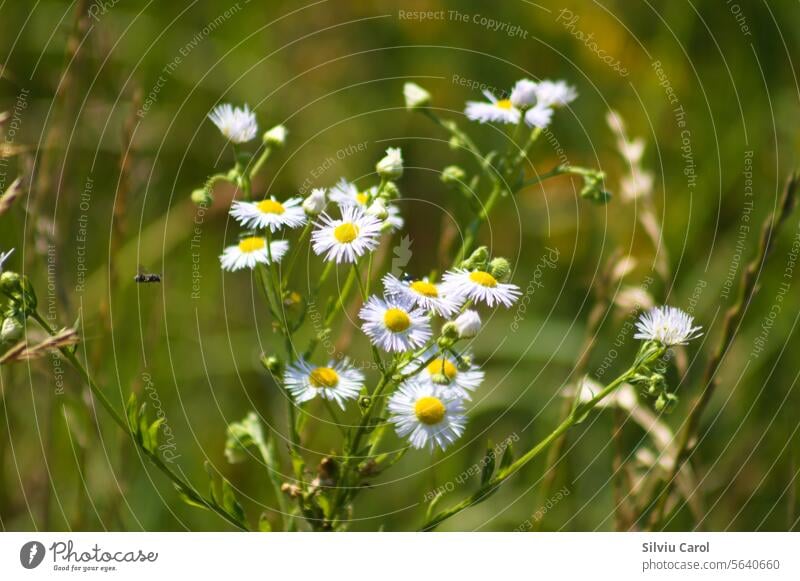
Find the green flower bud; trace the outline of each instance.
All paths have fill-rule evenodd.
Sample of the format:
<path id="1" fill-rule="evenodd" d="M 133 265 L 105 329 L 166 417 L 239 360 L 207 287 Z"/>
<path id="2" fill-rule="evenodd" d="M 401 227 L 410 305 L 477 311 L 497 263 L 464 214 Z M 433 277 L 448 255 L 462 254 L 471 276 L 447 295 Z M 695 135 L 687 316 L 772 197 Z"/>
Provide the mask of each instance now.
<path id="1" fill-rule="evenodd" d="M 510 275 L 510 263 L 504 258 L 497 257 L 489 262 L 489 272 L 495 279 L 501 282 L 505 282 Z"/>
<path id="2" fill-rule="evenodd" d="M 213 197 L 207 189 L 203 188 L 199 188 L 194 190 L 191 194 L 191 199 L 193 203 L 199 206 L 209 206 L 213 201 Z"/>
<path id="3" fill-rule="evenodd" d="M 467 371 L 471 368 L 473 361 L 473 357 L 469 355 L 460 355 L 456 361 L 457 369 L 460 371 Z"/>
<path id="4" fill-rule="evenodd" d="M 371 403 L 371 398 L 367 396 L 363 396 L 359 398 L 358 403 L 359 407 L 364 411 L 368 409 Z"/>
<path id="5" fill-rule="evenodd" d="M 454 321 L 448 321 L 443 325 L 441 333 L 443 337 L 446 337 L 453 340 L 459 338 L 459 332 L 458 327 Z"/>
<path id="6" fill-rule="evenodd" d="M 440 178 L 443 183 L 450 184 L 458 184 L 463 182 L 466 176 L 466 174 L 463 169 L 455 165 L 451 165 L 444 168 L 441 174 Z"/>
<path id="7" fill-rule="evenodd" d="M 393 199 L 399 197 L 400 191 L 398 187 L 394 181 L 390 181 L 383 185 L 383 188 L 381 192 L 381 197 L 385 197 L 387 199 Z"/>
<path id="8" fill-rule="evenodd" d="M 265 369 L 274 375 L 280 375 L 282 368 L 282 361 L 277 357 L 273 355 L 268 356 L 266 355 L 262 355 L 261 362 Z"/>
<path id="9" fill-rule="evenodd" d="M 437 342 L 438 346 L 443 349 L 447 349 L 451 348 L 454 344 L 455 340 L 447 336 L 440 336 Z"/>
<path id="10" fill-rule="evenodd" d="M 21 292 L 21 278 L 18 273 L 11 271 L 5 271 L 0 276 L 0 290 L 7 294 L 17 294 Z"/>
<path id="11" fill-rule="evenodd" d="M 285 144 L 288 131 L 283 125 L 277 125 L 263 134 L 263 143 L 266 145 L 278 148 L 284 146 Z"/>
<path id="12" fill-rule="evenodd" d="M 474 251 L 467 260 L 463 261 L 461 265 L 464 268 L 471 270 L 484 268 L 489 257 L 488 247 L 484 246 L 481 246 Z"/>
<path id="13" fill-rule="evenodd" d="M 465 146 L 464 145 L 463 141 L 459 138 L 455 136 L 452 136 L 449 140 L 449 147 L 453 150 L 457 150 L 461 149 Z"/>
<path id="14" fill-rule="evenodd" d="M 446 375 L 442 373 L 435 373 L 431 375 L 431 380 L 434 384 L 439 385 L 449 385 L 450 381 Z"/>

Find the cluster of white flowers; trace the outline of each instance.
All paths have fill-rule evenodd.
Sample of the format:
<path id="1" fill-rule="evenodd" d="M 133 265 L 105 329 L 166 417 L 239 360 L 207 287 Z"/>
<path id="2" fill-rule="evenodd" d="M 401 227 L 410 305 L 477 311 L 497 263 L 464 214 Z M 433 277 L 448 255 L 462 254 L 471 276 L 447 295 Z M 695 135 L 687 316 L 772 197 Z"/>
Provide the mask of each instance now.
<path id="1" fill-rule="evenodd" d="M 537 128 L 545 128 L 551 123 L 554 109 L 565 106 L 577 98 L 576 90 L 563 81 L 555 81 L 545 80 L 537 82 L 527 79 L 520 79 L 513 87 L 508 97 L 499 99 L 489 91 L 483 91 L 488 101 L 468 101 L 465 111 L 466 116 L 471 120 L 482 123 L 493 122 L 517 125 L 523 117 L 527 125 Z"/>

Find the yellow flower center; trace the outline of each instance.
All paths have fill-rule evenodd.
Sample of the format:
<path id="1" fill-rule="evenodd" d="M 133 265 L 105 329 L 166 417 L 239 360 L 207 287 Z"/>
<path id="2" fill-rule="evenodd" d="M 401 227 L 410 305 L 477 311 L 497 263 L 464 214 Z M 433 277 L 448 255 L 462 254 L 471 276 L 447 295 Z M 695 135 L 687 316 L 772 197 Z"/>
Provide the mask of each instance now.
<path id="1" fill-rule="evenodd" d="M 279 215 L 284 213 L 285 209 L 283 205 L 279 202 L 270 199 L 266 199 L 257 203 L 257 206 L 260 212 L 267 214 L 275 214 Z"/>
<path id="2" fill-rule="evenodd" d="M 263 237 L 248 237 L 239 241 L 238 247 L 241 252 L 246 253 L 251 253 L 265 248 L 266 242 Z"/>
<path id="3" fill-rule="evenodd" d="M 397 308 L 389 308 L 384 315 L 384 323 L 389 330 L 395 333 L 403 332 L 409 327 L 411 323 L 409 315 L 404 310 Z"/>
<path id="4" fill-rule="evenodd" d="M 433 375 L 441 373 L 445 375 L 451 382 L 457 375 L 458 371 L 455 365 L 445 358 L 438 358 L 432 362 L 426 367 L 429 374 Z"/>
<path id="5" fill-rule="evenodd" d="M 497 286 L 497 281 L 491 274 L 484 271 L 475 271 L 471 272 L 469 276 L 470 280 L 482 286 L 486 287 L 493 288 Z"/>
<path id="6" fill-rule="evenodd" d="M 512 104 L 510 100 L 508 99 L 504 99 L 496 102 L 495 105 L 499 108 L 507 110 L 509 110 L 512 108 Z"/>
<path id="7" fill-rule="evenodd" d="M 362 193 L 357 193 L 355 197 L 357 202 L 361 205 L 365 205 L 367 203 L 368 199 L 368 194 L 365 192 L 360 192 Z"/>
<path id="8" fill-rule="evenodd" d="M 319 367 L 310 372 L 309 379 L 311 385 L 316 388 L 334 388 L 338 385 L 339 377 L 336 371 L 329 367 Z"/>
<path id="9" fill-rule="evenodd" d="M 358 226 L 352 223 L 347 222 L 337 226 L 334 230 L 334 236 L 338 242 L 343 244 L 352 242 L 359 234 L 359 230 Z"/>
<path id="10" fill-rule="evenodd" d="M 410 284 L 410 288 L 420 294 L 426 297 L 438 297 L 438 291 L 435 285 L 429 282 L 425 281 L 416 281 Z"/>
<path id="11" fill-rule="evenodd" d="M 432 396 L 426 396 L 417 400 L 414 407 L 414 411 L 417 418 L 421 423 L 428 425 L 434 425 L 440 423 L 443 419 L 445 415 L 446 409 L 440 399 Z"/>

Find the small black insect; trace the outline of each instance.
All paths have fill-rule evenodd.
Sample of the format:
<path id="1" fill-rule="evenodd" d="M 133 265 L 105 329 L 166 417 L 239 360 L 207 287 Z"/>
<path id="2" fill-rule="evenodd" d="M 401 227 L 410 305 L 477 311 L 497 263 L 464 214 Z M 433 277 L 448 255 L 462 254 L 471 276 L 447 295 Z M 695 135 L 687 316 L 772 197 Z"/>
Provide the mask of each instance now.
<path id="1" fill-rule="evenodd" d="M 161 283 L 161 277 L 159 274 L 149 273 L 144 272 L 140 266 L 138 274 L 134 278 L 135 283 Z"/>

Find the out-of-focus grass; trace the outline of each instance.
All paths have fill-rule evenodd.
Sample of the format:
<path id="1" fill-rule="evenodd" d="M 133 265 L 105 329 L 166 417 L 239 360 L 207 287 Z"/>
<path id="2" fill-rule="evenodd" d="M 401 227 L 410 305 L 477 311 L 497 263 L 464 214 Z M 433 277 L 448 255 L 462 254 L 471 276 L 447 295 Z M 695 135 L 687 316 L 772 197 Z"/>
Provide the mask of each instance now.
<path id="1" fill-rule="evenodd" d="M 254 317 L 247 275 L 221 276 L 216 255 L 235 232 L 224 213 L 231 191 L 218 191 L 217 205 L 204 216 L 198 248 L 190 246 L 196 214 L 187 194 L 232 156 L 204 115 L 219 99 L 252 104 L 263 128 L 281 122 L 290 128 L 289 147 L 272 161 L 259 187 L 286 197 L 302 185 L 321 186 L 367 174 L 386 145 L 402 145 L 409 169 L 401 182 L 413 255 L 410 267 L 421 271 L 434 267 L 442 216 L 433 206 L 453 203 L 435 173 L 450 162 L 468 164 L 425 119 L 404 112 L 400 87 L 411 78 L 433 92 L 436 106 L 460 116 L 465 100 L 481 98 L 454 77 L 505 89 L 521 76 L 568 78 L 582 95 L 551 127 L 571 162 L 605 169 L 613 192 L 624 170 L 603 117 L 610 106 L 622 113 L 633 133 L 649 141 L 644 164 L 656 171 L 656 200 L 672 259 L 673 278 L 650 288 L 658 300 L 684 307 L 701 280 L 706 282 L 694 312 L 707 331 L 706 352 L 717 334 L 720 311 L 734 299 L 721 296 L 742 221 L 744 158 L 752 150 L 755 197 L 747 248 L 755 244 L 755 220 L 767 215 L 798 149 L 796 68 L 786 54 L 797 54 L 796 8 L 790 4 L 746 7 L 748 37 L 719 2 L 608 3 L 564 3 L 580 18 L 576 25 L 631 72 L 620 78 L 558 20 L 561 4 L 454 2 L 327 2 L 303 8 L 292 2 L 214 2 L 193 4 L 121 2 L 95 20 L 83 18 L 75 25 L 74 8 L 63 2 L 4 3 L 0 18 L 13 26 L 0 39 L 6 67 L 0 85 L 4 111 L 27 91 L 15 142 L 29 153 L 6 161 L 7 182 L 33 165 L 32 190 L 0 224 L 0 248 L 18 246 L 11 264 L 33 277 L 47 309 L 46 246 L 52 220 L 56 251 L 55 308 L 62 325 L 81 315 L 85 355 L 92 372 L 120 406 L 129 389 L 143 390 L 142 372 L 150 373 L 175 439 L 180 466 L 200 484 L 206 459 L 253 499 L 245 507 L 256 518 L 260 501 L 275 506 L 265 473 L 255 461 L 229 467 L 222 454 L 225 426 L 254 407 L 284 435 L 284 400 L 259 368 L 258 354 L 279 347 L 263 310 Z M 635 207 L 616 198 L 604 208 L 578 201 L 569 180 L 561 179 L 501 203 L 482 239 L 516 261 L 515 281 L 524 289 L 546 246 L 561 251 L 557 268 L 548 270 L 517 333 L 508 331 L 515 312 L 497 314 L 475 345 L 488 377 L 474 403 L 467 435 L 451 453 L 434 455 L 413 452 L 362 496 L 354 529 L 410 529 L 422 523 L 422 497 L 480 459 L 487 444 L 518 433 L 522 445 L 546 434 L 559 414 L 558 393 L 578 356 L 598 269 L 618 246 L 641 261 L 629 283 L 648 275 L 653 252 L 634 219 Z M 1 370 L 4 402 L 0 515 L 4 529 L 54 528 L 209 529 L 224 526 L 211 515 L 182 506 L 164 479 L 142 462 L 101 415 L 102 439 L 84 411 L 62 413 L 66 395 L 54 396 L 48 362 Z M 696 456 L 709 528 L 785 529 L 793 466 L 787 442 L 796 426 L 797 397 L 790 392 L 798 369 L 792 358 L 797 292 L 786 297 L 763 354 L 754 360 L 749 354 L 781 282 L 792 232 L 778 241 L 776 266 L 762 276 L 762 292 L 750 308 L 722 375 L 722 387 L 707 414 L 708 431 Z M 611 418 L 605 415 L 573 432 L 561 480 L 570 482 L 571 494 L 546 515 L 545 529 L 611 528 Z M 535 487 L 543 465 L 531 464 L 490 500 L 448 523 L 454 529 L 514 529 L 538 508 Z M 680 127 L 652 63 L 659 60 L 686 116 L 697 182 L 688 188 Z M 691 365 L 679 391 L 683 405 L 667 420 L 677 428 L 699 387 L 698 344 L 689 349 Z M 624 319 L 612 312 L 604 323 L 590 372 L 601 366 Z M 87 215 L 87 290 L 75 293 L 79 222 Z M 456 10 L 469 20 L 416 21 L 400 17 L 399 10 Z M 477 13 L 524 28 L 527 39 L 490 31 L 471 20 Z M 135 122 L 129 174 L 120 185 L 122 128 L 128 118 Z M 164 275 L 162 286 L 141 287 L 131 284 L 139 263 Z M 335 432 L 322 426 L 307 443 L 320 454 L 334 451 Z M 226 10 L 232 11 L 168 73 L 164 68 Z M 537 151 L 541 171 L 558 163 L 557 153 L 544 141 Z M 121 225 L 112 230 L 112 213 L 122 185 L 127 191 Z M 191 299 L 193 251 L 202 277 L 199 299 Z M 67 389 L 78 403 L 84 396 L 75 376 L 67 372 Z M 493 128 L 469 126 L 479 139 L 499 139 Z M 150 107 L 142 117 L 131 117 L 135 95 Z M 85 454 L 86 500 L 75 464 Z M 362 151 L 337 160 L 337 150 L 362 143 Z M 621 368 L 633 347 L 628 340 L 614 365 Z M 475 488 L 474 479 L 453 491 L 452 499 Z M 673 526 L 692 527 L 688 514 L 680 513 Z M 328 156 L 336 161 L 317 178 L 313 175 Z M 354 354 L 366 353 L 366 342 L 356 334 Z M 640 435 L 632 428 L 625 441 L 634 447 Z M 312 403 L 310 412 L 324 417 L 324 409 Z"/>

